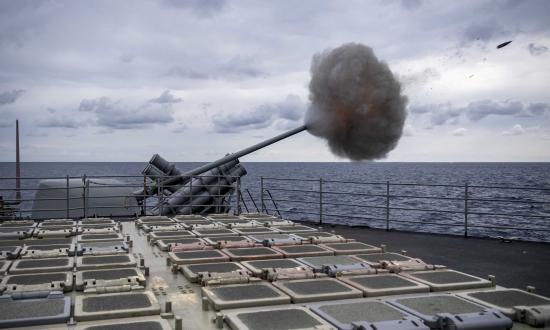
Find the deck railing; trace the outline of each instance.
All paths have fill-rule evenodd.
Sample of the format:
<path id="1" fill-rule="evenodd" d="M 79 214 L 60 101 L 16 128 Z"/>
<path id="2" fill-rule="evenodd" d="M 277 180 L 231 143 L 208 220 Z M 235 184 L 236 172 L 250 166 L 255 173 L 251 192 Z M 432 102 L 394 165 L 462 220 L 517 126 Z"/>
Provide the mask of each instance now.
<path id="1" fill-rule="evenodd" d="M 212 199 L 206 204 L 197 202 L 199 196 L 191 194 L 185 204 L 171 205 L 170 207 L 210 208 L 209 212 L 225 212 L 230 207 L 234 213 L 259 211 L 274 214 L 288 219 L 313 222 L 320 225 L 329 223 L 367 226 L 389 230 L 401 230 L 444 233 L 465 236 L 519 237 L 518 239 L 550 242 L 550 187 L 524 187 L 496 185 L 366 182 L 339 180 L 261 177 L 258 183 L 243 185 L 240 177 L 218 176 L 208 184 L 199 184 L 202 188 L 210 190 L 208 194 Z M 17 197 L 14 177 L 0 177 L 0 218 L 16 217 L 23 218 L 71 218 L 88 217 L 112 211 L 114 217 L 131 217 L 144 214 L 150 214 L 155 207 L 161 212 L 165 202 L 172 197 L 171 192 L 182 185 L 162 185 L 162 180 L 169 177 L 152 178 L 144 175 L 132 176 L 82 176 L 56 177 L 21 177 L 21 198 Z M 56 179 L 65 183 L 46 190 L 59 192 L 58 196 L 43 198 L 36 197 L 42 188 L 38 187 L 39 182 L 46 179 Z M 133 192 L 141 189 L 145 191 L 154 184 L 158 184 L 157 196 L 137 195 Z M 95 193 L 102 189 L 121 189 L 107 196 Z M 97 183 L 102 179 L 116 179 L 123 183 Z M 39 207 L 44 201 L 56 207 Z M 222 184 L 226 178 L 231 178 L 232 184 Z M 143 202 L 138 204 L 135 197 L 143 197 Z M 190 191 L 197 184 L 190 181 Z"/>
<path id="2" fill-rule="evenodd" d="M 16 177 L 0 177 L 0 218 L 32 218 L 36 220 L 54 218 L 71 218 L 92 217 L 97 215 L 119 217 L 133 217 L 152 213 L 155 209 L 162 214 L 165 207 L 175 208 L 184 207 L 193 210 L 204 208 L 209 208 L 209 212 L 222 212 L 227 211 L 228 206 L 240 209 L 241 198 L 240 177 L 218 175 L 189 176 L 187 187 L 191 193 L 186 195 L 187 202 L 183 204 L 173 203 L 166 206 L 164 202 L 173 197 L 173 192 L 185 185 L 178 184 L 162 184 L 169 176 L 155 177 L 142 175 L 138 176 L 125 175 L 119 176 L 83 176 L 47 177 L 21 177 L 21 188 L 17 189 L 14 184 Z M 57 180 L 56 185 L 40 188 L 39 183 L 43 180 Z M 144 194 L 153 184 L 157 186 L 155 195 Z M 193 179 L 211 179 L 209 184 L 193 182 Z M 203 194 L 193 194 L 194 187 L 203 190 Z M 40 196 L 42 192 L 46 192 L 50 195 L 55 195 L 48 197 Z M 121 182 L 107 182 L 103 180 L 117 180 Z M 230 178 L 231 184 L 223 184 Z M 135 192 L 140 190 L 144 192 L 141 194 Z M 201 201 L 209 200 L 207 204 Z M 137 199 L 143 201 L 138 204 Z"/>
<path id="3" fill-rule="evenodd" d="M 550 242 L 550 187 L 517 187 L 496 185 L 397 183 L 387 182 L 369 182 L 313 179 L 260 177 L 260 203 L 263 211 L 276 213 L 290 219 L 315 222 L 320 225 L 328 223 L 363 225 L 376 228 L 445 233 L 465 236 L 487 236 L 507 238 L 516 237 L 523 240 L 546 241 Z"/>

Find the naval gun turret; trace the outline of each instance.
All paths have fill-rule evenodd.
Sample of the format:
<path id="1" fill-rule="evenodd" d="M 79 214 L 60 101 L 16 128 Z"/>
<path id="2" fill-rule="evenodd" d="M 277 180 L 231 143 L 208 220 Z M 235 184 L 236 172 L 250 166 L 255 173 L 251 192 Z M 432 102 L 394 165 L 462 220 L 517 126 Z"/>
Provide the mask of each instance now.
<path id="1" fill-rule="evenodd" d="M 239 158 L 272 144 L 306 130 L 306 126 L 301 126 L 252 146 L 186 172 L 181 171 L 156 153 L 142 172 L 142 173 L 154 182 L 152 184 L 134 193 L 139 204 L 149 197 L 161 197 L 158 202 L 149 213 L 153 215 L 166 215 L 200 213 L 211 213 L 215 209 L 220 212 L 226 211 L 229 206 L 229 199 L 236 188 L 234 183 L 247 172 L 239 162 Z"/>

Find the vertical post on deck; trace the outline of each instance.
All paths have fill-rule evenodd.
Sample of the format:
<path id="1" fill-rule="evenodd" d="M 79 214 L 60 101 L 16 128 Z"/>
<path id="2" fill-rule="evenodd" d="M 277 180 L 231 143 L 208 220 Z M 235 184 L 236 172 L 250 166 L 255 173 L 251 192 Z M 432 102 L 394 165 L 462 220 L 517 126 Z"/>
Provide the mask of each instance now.
<path id="1" fill-rule="evenodd" d="M 70 215 L 70 184 L 69 175 L 67 175 L 66 178 L 66 218 L 69 219 Z"/>
<path id="2" fill-rule="evenodd" d="M 20 162 L 20 156 L 19 135 L 19 122 L 20 121 L 16 120 L 16 197 L 15 195 L 17 203 L 21 203 L 21 193 L 20 191 L 21 187 L 21 183 Z"/>
<path id="3" fill-rule="evenodd" d="M 217 188 L 216 209 L 216 213 L 220 213 L 221 198 L 220 183 L 221 167 L 217 177 Z"/>
<path id="4" fill-rule="evenodd" d="M 160 203 L 160 207 L 159 210 L 160 214 L 158 215 L 164 215 L 163 211 L 164 193 L 164 188 L 163 183 L 161 180 L 159 183 L 159 189 L 160 195 L 158 201 Z"/>
<path id="5" fill-rule="evenodd" d="M 193 202 L 194 204 L 193 194 L 193 183 L 193 179 L 194 179 L 192 175 L 189 179 L 190 193 L 189 198 L 190 204 L 189 202 L 190 208 L 190 214 L 194 214 L 194 209 Z"/>
<path id="6" fill-rule="evenodd" d="M 147 177 L 144 173 L 143 178 L 143 216 L 146 216 L 147 214 L 147 201 L 146 203 L 147 196 L 146 191 L 147 193 Z"/>
<path id="7" fill-rule="evenodd" d="M 87 205 L 86 190 L 87 186 L 86 183 L 87 182 L 86 178 L 86 174 L 84 174 L 82 178 L 83 186 L 83 218 L 87 218 Z"/>
<path id="8" fill-rule="evenodd" d="M 464 189 L 465 187 L 464 194 L 464 237 L 467 238 L 468 236 L 468 193 L 469 195 L 468 183 L 466 183 Z"/>
<path id="9" fill-rule="evenodd" d="M 240 206 L 241 198 L 241 194 L 240 177 L 237 177 L 237 192 L 236 190 L 237 198 L 237 208 L 236 206 L 237 215 L 239 215 L 241 210 L 241 204 Z"/>
<path id="10" fill-rule="evenodd" d="M 319 178 L 319 226 L 322 226 L 323 222 L 323 179 L 321 178 Z"/>
<path id="11" fill-rule="evenodd" d="M 390 183 L 388 180 L 386 183 L 386 231 L 389 231 L 390 229 Z"/>
<path id="12" fill-rule="evenodd" d="M 264 199 L 264 179 L 262 175 L 260 178 L 260 195 L 261 209 L 261 213 L 263 213 L 265 208 Z"/>

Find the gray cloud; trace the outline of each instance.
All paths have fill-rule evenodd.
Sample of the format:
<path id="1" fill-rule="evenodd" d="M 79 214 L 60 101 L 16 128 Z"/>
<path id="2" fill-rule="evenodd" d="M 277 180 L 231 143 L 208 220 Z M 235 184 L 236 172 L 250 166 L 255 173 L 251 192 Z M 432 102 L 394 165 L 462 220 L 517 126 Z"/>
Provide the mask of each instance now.
<path id="1" fill-rule="evenodd" d="M 84 126 L 84 123 L 76 120 L 64 117 L 60 117 L 62 118 L 52 118 L 37 122 L 37 127 L 52 128 L 68 128 L 75 129 Z"/>
<path id="2" fill-rule="evenodd" d="M 547 47 L 543 45 L 537 45 L 533 43 L 531 43 L 528 45 L 528 49 L 531 55 L 536 56 L 542 55 L 548 51 L 548 47 Z"/>
<path id="3" fill-rule="evenodd" d="M 161 2 L 171 7 L 181 9 L 190 10 L 200 16 L 209 17 L 220 12 L 225 8 L 227 4 L 227 0 L 162 0 Z"/>
<path id="4" fill-rule="evenodd" d="M 15 126 L 15 122 L 0 121 L 0 128 L 5 128 Z"/>
<path id="5" fill-rule="evenodd" d="M 164 75 L 169 77 L 203 80 L 211 79 L 216 80 L 239 80 L 269 76 L 268 72 L 263 67 L 262 63 L 253 57 L 243 56 L 235 56 L 227 60 L 223 61 L 221 64 L 216 61 L 212 61 L 212 63 L 196 63 L 191 68 L 178 65 L 170 67 L 165 73 Z"/>
<path id="6" fill-rule="evenodd" d="M 515 101 L 497 102 L 490 100 L 484 100 L 480 101 L 474 102 L 468 104 L 464 109 L 464 111 L 469 119 L 473 121 L 478 121 L 490 115 L 518 115 L 522 113 L 524 106 L 521 102 Z"/>
<path id="7" fill-rule="evenodd" d="M 149 102 L 153 103 L 166 104 L 180 103 L 182 100 L 181 98 L 177 98 L 172 94 L 171 94 L 169 90 L 165 90 L 159 97 L 155 98 L 149 100 Z"/>
<path id="8" fill-rule="evenodd" d="M 283 102 L 272 103 L 268 103 L 260 105 L 248 112 L 237 114 L 223 114 L 213 118 L 213 122 L 215 131 L 221 133 L 234 133 L 249 129 L 259 129 L 268 127 L 275 123 L 276 128 L 285 129 L 294 123 L 294 127 L 303 116 L 305 112 L 305 105 L 299 97 L 295 95 L 288 95 Z"/>
<path id="9" fill-rule="evenodd" d="M 422 6 L 423 1 L 421 0 L 401 0 L 400 2 L 401 6 L 408 10 L 414 10 Z"/>
<path id="10" fill-rule="evenodd" d="M 18 98 L 24 93 L 24 90 L 18 89 L 20 90 L 14 90 L 6 92 L 0 93 L 0 106 L 15 103 Z"/>
<path id="11" fill-rule="evenodd" d="M 472 121 L 476 122 L 492 115 L 503 116 L 526 117 L 533 117 L 542 116 L 550 112 L 550 104 L 544 103 L 531 103 L 527 104 L 517 101 L 509 101 L 499 102 L 491 100 L 483 100 L 470 103 L 464 107 L 455 107 L 449 103 L 439 104 L 414 105 L 408 108 L 410 113 L 416 115 L 420 115 L 429 114 L 431 125 L 438 126 L 449 124 L 456 124 L 463 115 Z"/>
<path id="12" fill-rule="evenodd" d="M 500 24 L 495 21 L 485 21 L 471 24 L 464 29 L 463 36 L 463 42 L 467 44 L 475 41 L 488 42 L 498 38 L 506 36 L 511 33 Z"/>
<path id="13" fill-rule="evenodd" d="M 147 103 L 140 106 L 131 108 L 126 106 L 120 101 L 113 101 L 106 97 L 102 97 L 95 99 L 86 99 L 82 100 L 78 110 L 82 112 L 86 112 L 94 114 L 95 118 L 95 122 L 97 126 L 105 127 L 115 129 L 125 129 L 144 128 L 149 127 L 155 124 L 165 124 L 173 122 L 174 120 L 170 107 L 165 105 L 154 105 Z"/>
<path id="14" fill-rule="evenodd" d="M 434 68 L 425 68 L 424 70 L 407 74 L 399 75 L 399 79 L 403 85 L 410 85 L 425 84 L 433 80 L 440 78 L 440 74 L 438 70 Z"/>

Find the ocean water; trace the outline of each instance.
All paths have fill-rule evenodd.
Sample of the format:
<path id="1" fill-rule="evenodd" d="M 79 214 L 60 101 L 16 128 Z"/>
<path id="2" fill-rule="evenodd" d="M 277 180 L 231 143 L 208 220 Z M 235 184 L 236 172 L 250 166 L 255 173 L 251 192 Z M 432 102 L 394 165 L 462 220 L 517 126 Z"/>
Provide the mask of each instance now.
<path id="1" fill-rule="evenodd" d="M 392 229 L 456 234 L 463 235 L 467 223 L 468 235 L 516 237 L 527 240 L 550 241 L 550 163 L 390 163 L 384 162 L 362 163 L 243 163 L 248 173 L 241 180 L 243 192 L 248 189 L 256 205 L 260 206 L 260 178 L 264 177 L 263 184 L 276 202 L 271 202 L 268 195 L 264 195 L 264 203 L 271 213 L 279 211 L 285 218 L 316 222 L 321 218 L 324 223 L 334 223 L 385 228 L 389 225 Z M 126 163 L 22 163 L 22 176 L 34 178 L 23 181 L 23 188 L 35 188 L 40 178 L 74 176 L 102 176 L 139 175 L 147 163 L 130 162 Z M 14 163 L 0 163 L 0 177 L 10 177 L 15 175 Z M 180 170 L 185 171 L 201 165 L 201 163 L 175 163 Z M 15 187 L 13 180 L 0 179 L 0 189 Z M 253 203 L 245 192 L 245 201 L 250 211 L 254 210 Z M 270 178 L 297 178 L 306 180 L 287 181 L 275 180 Z M 141 178 L 120 178 L 129 182 L 143 182 Z M 533 189 L 505 189 L 492 187 L 528 187 Z M 321 177 L 323 194 L 321 207 L 319 193 Z M 25 197 L 32 199 L 33 191 L 23 191 Z M 9 199 L 9 193 L 0 190 L 0 194 Z M 466 188 L 469 200 L 465 203 Z M 465 217 L 466 206 L 469 211 Z"/>

